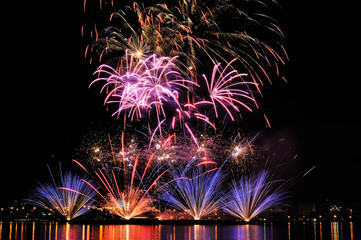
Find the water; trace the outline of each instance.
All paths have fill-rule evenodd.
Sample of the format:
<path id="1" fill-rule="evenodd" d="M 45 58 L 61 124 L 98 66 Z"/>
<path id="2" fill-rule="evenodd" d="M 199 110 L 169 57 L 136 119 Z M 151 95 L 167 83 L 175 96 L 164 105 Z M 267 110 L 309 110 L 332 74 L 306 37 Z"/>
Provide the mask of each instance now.
<path id="1" fill-rule="evenodd" d="M 288 223 L 277 224 L 267 223 L 255 225 L 87 225 L 51 222 L 0 222 L 0 233 L 1 239 L 22 240 L 30 239 L 35 240 L 64 240 L 123 240 L 151 239 L 155 240 L 162 239 L 171 240 L 180 239 L 184 240 L 221 239 L 231 240 L 233 239 L 246 240 L 250 239 L 255 240 L 296 240 L 300 239 L 309 240 L 354 240 L 361 239 L 359 235 L 355 233 L 356 225 L 352 222 L 328 222 Z"/>

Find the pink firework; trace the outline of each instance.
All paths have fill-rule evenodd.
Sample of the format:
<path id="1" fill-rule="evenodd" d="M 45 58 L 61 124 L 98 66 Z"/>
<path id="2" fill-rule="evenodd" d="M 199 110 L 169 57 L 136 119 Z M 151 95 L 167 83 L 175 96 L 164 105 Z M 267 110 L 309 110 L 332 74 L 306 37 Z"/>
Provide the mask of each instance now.
<path id="1" fill-rule="evenodd" d="M 249 111 L 253 110 L 244 102 L 239 99 L 246 99 L 255 102 L 255 100 L 249 92 L 249 85 L 257 85 L 256 83 L 243 81 L 242 78 L 248 75 L 244 73 L 239 73 L 235 70 L 233 70 L 226 72 L 230 67 L 230 66 L 236 59 L 230 61 L 223 70 L 220 67 L 220 63 L 215 64 L 213 70 L 210 82 L 206 76 L 207 75 L 202 75 L 205 81 L 207 88 L 210 100 L 203 100 L 195 103 L 195 105 L 211 105 L 214 109 L 216 118 L 218 118 L 218 112 L 217 108 L 220 106 L 224 109 L 234 122 L 234 117 L 231 111 L 240 112 L 239 105 L 245 108 Z M 217 78 L 217 72 L 220 73 Z"/>
<path id="2" fill-rule="evenodd" d="M 107 65 L 101 65 L 95 73 L 99 77 L 93 81 L 91 85 L 99 81 L 106 81 L 100 92 L 106 91 L 107 95 L 105 99 L 105 104 L 113 103 L 117 103 L 118 107 L 113 115 L 118 115 L 123 112 L 128 112 L 127 117 L 133 120 L 135 116 L 138 118 L 146 117 L 148 112 L 155 112 L 159 123 L 161 122 L 161 118 L 166 119 L 167 117 L 165 107 L 174 108 L 181 108 L 181 104 L 178 97 L 185 92 L 190 90 L 190 85 L 196 85 L 192 81 L 185 79 L 182 75 L 180 70 L 175 63 L 177 57 L 170 58 L 168 57 L 158 57 L 154 54 L 146 58 L 136 58 L 132 55 L 129 57 L 126 53 L 125 66 L 115 69 Z"/>

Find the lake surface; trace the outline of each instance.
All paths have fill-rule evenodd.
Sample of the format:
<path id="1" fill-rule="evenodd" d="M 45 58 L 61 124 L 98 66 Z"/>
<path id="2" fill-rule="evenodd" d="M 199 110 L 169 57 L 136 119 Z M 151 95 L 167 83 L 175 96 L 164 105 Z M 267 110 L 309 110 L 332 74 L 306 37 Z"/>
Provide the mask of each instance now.
<path id="1" fill-rule="evenodd" d="M 312 240 L 354 240 L 361 239 L 359 233 L 359 226 L 352 222 L 318 222 L 296 223 L 280 223 L 276 224 L 268 223 L 253 225 L 254 224 L 236 225 L 131 225 L 87 225 L 51 222 L 0 222 L 0 233 L 1 239 L 22 240 L 30 239 L 35 240 L 79 240 L 123 240 L 151 239 L 156 240 L 161 239 L 172 240 L 178 239 L 182 240 L 223 239 L 230 240 L 234 239 L 245 240 L 293 240 L 297 239 Z"/>

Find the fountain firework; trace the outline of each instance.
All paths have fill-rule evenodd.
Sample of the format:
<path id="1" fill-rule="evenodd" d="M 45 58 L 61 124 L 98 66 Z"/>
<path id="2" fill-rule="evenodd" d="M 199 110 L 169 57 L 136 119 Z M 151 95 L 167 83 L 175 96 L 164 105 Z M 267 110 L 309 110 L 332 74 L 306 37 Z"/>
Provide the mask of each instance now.
<path id="1" fill-rule="evenodd" d="M 160 199 L 171 206 L 192 216 L 194 220 L 198 220 L 220 208 L 220 201 L 223 193 L 222 189 L 223 175 L 217 168 L 210 168 L 209 170 L 207 165 L 213 165 L 217 163 L 210 161 L 204 161 L 200 162 L 198 159 L 190 162 L 184 169 L 180 168 L 172 169 L 171 174 L 173 179 L 162 187 L 161 192 Z M 196 166 L 190 166 L 196 163 L 197 162 Z"/>
<path id="2" fill-rule="evenodd" d="M 32 192 L 32 193 L 26 201 L 27 203 L 42 207 L 42 208 L 47 209 L 58 212 L 62 215 L 68 220 L 78 217 L 88 212 L 90 206 L 94 201 L 95 194 L 94 189 L 84 182 L 87 182 L 79 176 L 70 172 L 66 172 L 64 175 L 60 169 L 60 180 L 56 181 L 51 173 L 50 168 L 49 170 L 52 178 L 52 182 L 40 183 L 38 185 Z"/>
<path id="3" fill-rule="evenodd" d="M 247 222 L 266 210 L 280 204 L 286 198 L 286 194 L 282 188 L 282 184 L 279 188 L 274 186 L 280 181 L 269 181 L 269 171 L 261 171 L 258 175 L 254 174 L 250 176 L 243 177 L 238 181 L 234 180 L 230 185 L 230 190 L 225 196 L 222 200 L 222 203 L 224 211 L 231 215 L 241 219 Z"/>
<path id="4" fill-rule="evenodd" d="M 155 153 L 151 153 L 147 155 L 147 159 L 143 159 L 136 149 L 137 144 L 132 140 L 126 143 L 124 139 L 124 133 L 122 133 L 122 143 L 121 147 L 113 148 L 111 141 L 109 141 L 111 152 L 109 153 L 104 152 L 100 153 L 100 148 L 96 148 L 98 156 L 105 156 L 105 161 L 99 157 L 97 161 L 99 167 L 92 173 L 87 170 L 80 162 L 73 160 L 76 163 L 91 176 L 100 188 L 98 191 L 95 185 L 89 182 L 85 181 L 98 195 L 102 200 L 101 204 L 111 212 L 125 219 L 130 219 L 148 212 L 154 211 L 153 203 L 155 199 L 152 195 L 161 184 L 160 178 L 166 173 L 165 167 L 167 163 L 156 161 Z M 113 161 L 107 160 L 110 154 Z M 114 149 L 119 149 L 116 153 Z"/>

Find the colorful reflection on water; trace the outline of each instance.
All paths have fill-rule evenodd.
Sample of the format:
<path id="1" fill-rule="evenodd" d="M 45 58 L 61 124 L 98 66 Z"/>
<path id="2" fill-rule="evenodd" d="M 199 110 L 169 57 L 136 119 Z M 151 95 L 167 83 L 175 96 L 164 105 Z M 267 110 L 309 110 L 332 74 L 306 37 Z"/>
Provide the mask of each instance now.
<path id="1" fill-rule="evenodd" d="M 294 223 L 275 224 L 245 225 L 95 225 L 65 224 L 54 222 L 37 223 L 33 222 L 0 222 L 0 239 L 21 240 L 29 239 L 36 240 L 72 240 L 76 239 L 87 240 L 114 240 L 155 239 L 153 240 L 168 239 L 172 240 L 179 239 L 189 240 L 214 239 L 219 240 L 223 239 L 262 240 L 268 240 L 275 239 L 279 240 L 286 239 L 290 240 L 295 239 L 305 239 L 324 240 L 328 239 L 335 240 L 353 240 L 360 236 L 354 237 L 354 226 L 353 222 L 332 222 Z"/>

